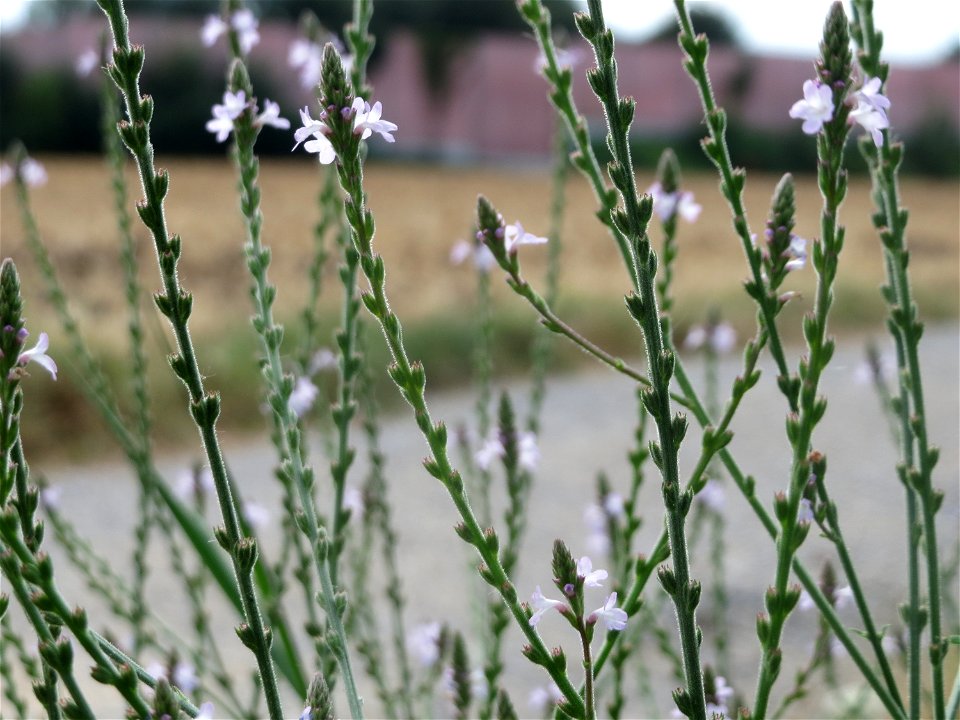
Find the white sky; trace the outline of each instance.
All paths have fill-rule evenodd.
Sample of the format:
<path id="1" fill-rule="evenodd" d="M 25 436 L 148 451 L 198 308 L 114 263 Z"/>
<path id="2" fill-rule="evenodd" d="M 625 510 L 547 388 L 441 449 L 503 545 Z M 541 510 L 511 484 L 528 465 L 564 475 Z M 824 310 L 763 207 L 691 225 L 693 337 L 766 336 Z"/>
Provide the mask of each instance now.
<path id="1" fill-rule="evenodd" d="M 706 4 L 724 12 L 735 22 L 741 37 L 749 50 L 760 53 L 814 57 L 830 0 L 712 0 Z M 937 60 L 960 42 L 960 3 L 950 0 L 875 0 L 875 18 L 885 37 L 884 58 L 897 62 L 922 63 Z M 607 23 L 624 37 L 641 39 L 674 15 L 671 0 L 603 0 Z M 0 0 L 0 29 L 14 29 L 27 2 L 41 2 L 45 0 Z"/>

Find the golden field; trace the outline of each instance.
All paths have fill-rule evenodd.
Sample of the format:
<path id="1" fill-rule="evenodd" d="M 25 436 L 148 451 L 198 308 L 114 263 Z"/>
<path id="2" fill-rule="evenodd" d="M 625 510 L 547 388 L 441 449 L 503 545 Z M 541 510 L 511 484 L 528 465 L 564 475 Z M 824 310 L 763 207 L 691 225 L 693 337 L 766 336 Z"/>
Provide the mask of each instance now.
<path id="1" fill-rule="evenodd" d="M 377 220 L 376 249 L 384 256 L 389 273 L 388 288 L 400 318 L 418 319 L 468 304 L 473 283 L 466 268 L 451 268 L 447 258 L 453 242 L 468 235 L 478 192 L 487 195 L 510 222 L 519 218 L 527 229 L 545 235 L 548 225 L 549 177 L 545 169 L 469 169 L 372 164 L 365 175 L 370 204 Z M 82 319 L 102 343 L 122 332 L 117 235 L 106 171 L 100 159 L 42 158 L 50 174 L 49 184 L 34 191 L 31 198 L 42 236 Z M 169 228 L 183 237 L 182 282 L 196 296 L 193 326 L 198 333 L 209 333 L 246 317 L 249 308 L 248 281 L 242 251 L 244 236 L 235 188 L 236 178 L 227 160 L 160 160 L 171 173 L 171 190 L 167 200 Z M 685 183 L 705 209 L 698 223 L 680 226 L 675 291 L 679 316 L 693 321 L 712 303 L 736 318 L 748 306 L 740 285 L 747 267 L 713 174 L 686 175 Z M 914 288 L 925 316 L 954 318 L 958 312 L 958 279 L 960 264 L 960 199 L 957 182 L 909 178 L 903 185 L 904 204 L 910 211 L 909 238 Z M 262 163 L 264 240 L 272 249 L 271 279 L 279 286 L 278 313 L 284 317 L 301 305 L 307 288 L 303 270 L 311 253 L 312 227 L 317 220 L 318 165 L 309 161 L 271 161 Z M 567 303 L 584 301 L 618 304 L 628 285 L 614 244 L 593 216 L 596 204 L 585 182 L 571 173 L 567 190 L 562 285 Z M 871 209 L 866 178 L 853 178 L 841 219 L 848 233 L 838 284 L 838 296 L 876 305 L 876 312 L 837 307 L 838 318 L 877 317 L 880 306 L 876 289 L 883 277 L 879 243 L 868 219 Z M 12 190 L 3 189 L 0 228 L 4 255 L 14 257 L 23 277 L 32 325 L 46 324 L 47 312 L 32 259 L 24 244 Z M 818 234 L 819 194 L 813 177 L 797 179 L 798 234 L 811 239 Z M 750 173 L 745 190 L 751 228 L 762 233 L 766 208 L 777 177 Z M 148 236 L 135 218 L 147 291 L 160 286 Z M 524 247 L 522 259 L 530 277 L 539 279 L 545 250 Z M 787 282 L 810 295 L 813 275 L 808 269 Z M 637 178 L 642 189 L 652 182 L 652 170 Z M 328 283 L 326 296 L 337 296 Z M 130 187 L 138 187 L 131 173 Z"/>
<path id="2" fill-rule="evenodd" d="M 462 334 L 454 338 L 442 329 L 470 324 L 474 283 L 470 269 L 449 265 L 450 246 L 469 234 L 478 193 L 486 194 L 510 222 L 519 219 L 530 232 L 547 233 L 550 179 L 546 168 L 458 168 L 371 163 L 365 182 L 377 225 L 375 247 L 385 258 L 392 306 L 408 328 L 435 326 L 430 345 L 412 349 L 423 353 L 432 379 L 463 378 L 468 356 Z M 204 370 L 216 387 L 255 378 L 247 273 L 243 256 L 244 231 L 238 207 L 235 175 L 228 160 L 158 159 L 171 173 L 171 189 L 166 202 L 170 229 L 183 237 L 182 283 L 196 297 L 191 324 Z M 125 318 L 117 236 L 107 171 L 101 159 L 42 157 L 50 177 L 48 184 L 32 192 L 31 199 L 41 233 L 92 347 L 105 355 L 114 372 L 123 365 Z M 622 353 L 634 353 L 639 346 L 621 302 L 629 284 L 614 245 L 594 216 L 596 204 L 584 180 L 571 172 L 567 188 L 560 310 L 588 335 Z M 705 208 L 697 224 L 681 224 L 675 282 L 677 328 L 702 321 L 708 309 L 715 306 L 745 334 L 751 331 L 754 313 L 741 285 L 747 269 L 713 173 L 687 174 L 684 184 Z M 265 243 L 272 248 L 271 281 L 279 287 L 276 315 L 290 325 L 305 301 L 320 172 L 316 163 L 305 160 L 265 160 L 261 172 Z M 960 197 L 957 182 L 908 178 L 901 189 L 910 212 L 909 239 L 914 290 L 924 319 L 957 318 L 960 265 Z M 843 331 L 882 328 L 883 308 L 877 289 L 883 274 L 879 242 L 868 218 L 871 211 L 867 178 L 853 178 L 840 221 L 848 227 L 832 327 Z M 15 258 L 22 277 L 30 330 L 50 332 L 53 356 L 69 371 L 70 361 L 43 290 L 36 265 L 25 243 L 12 189 L 0 193 L 2 254 Z M 752 229 L 760 234 L 777 176 L 749 173 L 745 200 Z M 810 239 L 818 235 L 819 194 L 813 176 L 797 178 L 798 233 Z M 809 267 L 786 281 L 803 295 L 784 319 L 786 336 L 799 338 L 798 313 L 810 307 L 814 278 Z M 160 286 L 151 241 L 135 216 L 144 289 L 151 293 Z M 64 430 L 89 413 L 62 382 L 48 405 L 64 416 Z M 497 281 L 497 308 L 525 328 L 533 314 Z M 546 252 L 541 246 L 521 249 L 524 268 L 535 286 L 540 285 Z M 333 326 L 340 311 L 334 263 L 330 262 L 322 301 Z M 157 391 L 180 395 L 162 362 L 154 362 Z M 148 327 L 156 338 L 165 322 L 147 302 Z M 653 182 L 652 170 L 645 170 L 637 180 L 641 189 Z M 131 205 L 139 195 L 137 177 L 130 171 Z M 430 364 L 448 336 L 452 345 Z"/>

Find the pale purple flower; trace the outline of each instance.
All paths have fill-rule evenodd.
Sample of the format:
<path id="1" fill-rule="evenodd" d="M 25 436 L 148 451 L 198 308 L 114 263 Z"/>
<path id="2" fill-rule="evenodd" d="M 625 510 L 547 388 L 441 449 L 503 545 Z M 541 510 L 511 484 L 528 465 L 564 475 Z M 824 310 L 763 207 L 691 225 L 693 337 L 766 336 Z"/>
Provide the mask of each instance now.
<path id="1" fill-rule="evenodd" d="M 300 716 L 299 715 L 299 720 L 311 720 L 312 716 L 312 707 L 308 705 L 303 710 Z"/>
<path id="2" fill-rule="evenodd" d="M 725 502 L 725 492 L 721 483 L 714 479 L 710 478 L 694 498 L 715 513 L 719 513 L 723 510 Z"/>
<path id="3" fill-rule="evenodd" d="M 214 105 L 212 109 L 213 118 L 206 123 L 206 130 L 215 134 L 217 142 L 223 142 L 234 129 L 234 120 L 246 110 L 248 104 L 244 91 L 240 90 L 236 94 L 226 90 L 223 96 L 223 103 Z"/>
<path id="4" fill-rule="evenodd" d="M 850 112 L 849 118 L 863 127 L 866 131 L 870 133 L 876 147 L 881 147 L 883 144 L 883 135 L 882 130 L 890 128 L 889 121 L 885 112 L 866 101 L 860 99 L 856 108 Z"/>
<path id="5" fill-rule="evenodd" d="M 201 38 L 204 46 L 209 47 L 216 43 L 220 36 L 227 32 L 229 26 L 219 15 L 210 15 L 206 17 L 203 27 L 201 30 Z"/>
<path id="6" fill-rule="evenodd" d="M 557 66 L 560 70 L 567 69 L 573 69 L 585 59 L 585 55 L 584 50 L 580 47 L 573 47 L 569 49 L 556 47 L 555 50 L 555 58 Z M 536 59 L 534 65 L 535 72 L 543 72 L 548 66 L 547 60 L 544 54 L 541 52 Z"/>
<path id="7" fill-rule="evenodd" d="M 853 602 L 854 598 L 853 592 L 851 586 L 843 586 L 838 588 L 834 592 L 834 607 L 838 609 L 848 606 Z"/>
<path id="8" fill-rule="evenodd" d="M 41 488 L 39 495 L 41 503 L 47 510 L 58 510 L 62 492 L 62 488 L 58 486 L 52 486 L 48 485 Z"/>
<path id="9" fill-rule="evenodd" d="M 215 44 L 219 38 L 231 28 L 236 32 L 242 53 L 246 56 L 260 40 L 258 29 L 258 21 L 252 12 L 247 9 L 242 9 L 235 12 L 230 16 L 229 25 L 222 17 L 215 15 L 208 15 L 201 30 L 201 38 L 204 45 L 209 47 Z"/>
<path id="10" fill-rule="evenodd" d="M 398 126 L 391 122 L 381 119 L 382 113 L 382 104 L 378 101 L 374 103 L 372 107 L 363 98 L 357 97 L 353 100 L 352 109 L 354 116 L 354 133 L 361 133 L 361 139 L 366 139 L 374 133 L 378 133 L 386 141 L 392 143 L 396 141 L 391 133 L 398 131 Z"/>
<path id="11" fill-rule="evenodd" d="M 337 356 L 333 351 L 328 348 L 321 348 L 315 352 L 311 358 L 308 370 L 308 374 L 312 376 L 318 372 L 336 368 L 337 364 Z"/>
<path id="12" fill-rule="evenodd" d="M 593 570 L 592 561 L 588 556 L 582 556 L 577 563 L 577 576 L 583 579 L 584 587 L 602 587 L 602 581 L 608 577 L 607 571 L 602 569 Z"/>
<path id="13" fill-rule="evenodd" d="M 470 671 L 469 681 L 471 697 L 475 699 L 485 699 L 488 693 L 488 686 L 483 670 L 478 667 Z M 454 672 L 452 667 L 448 667 L 442 672 L 441 683 L 446 693 L 452 697 L 456 691 L 456 687 L 454 681 Z"/>
<path id="14" fill-rule="evenodd" d="M 95 49 L 88 48 L 76 59 L 74 67 L 78 76 L 83 77 L 87 77 L 98 67 L 100 60 L 99 55 Z"/>
<path id="15" fill-rule="evenodd" d="M 439 643 L 442 629 L 439 622 L 430 622 L 418 625 L 412 629 L 407 638 L 407 649 L 420 663 L 425 668 L 433 665 L 439 660 L 440 651 Z"/>
<path id="16" fill-rule="evenodd" d="M 603 509 L 608 516 L 616 518 L 623 518 L 625 514 L 624 498 L 618 493 L 614 492 L 608 492 L 603 499 Z"/>
<path id="17" fill-rule="evenodd" d="M 807 257 L 806 244 L 806 240 L 800 236 L 792 235 L 789 247 L 784 251 L 783 256 L 790 258 L 784 266 L 787 271 L 792 271 L 802 269 L 806 262 Z"/>
<path id="18" fill-rule="evenodd" d="M 803 119 L 802 130 L 805 134 L 814 135 L 820 131 L 824 123 L 832 120 L 834 109 L 832 91 L 830 87 L 814 80 L 806 80 L 803 85 L 804 99 L 796 102 L 789 111 L 789 117 L 797 119 Z"/>
<path id="19" fill-rule="evenodd" d="M 359 517 L 364 513 L 365 505 L 363 493 L 355 486 L 349 485 L 344 488 L 343 501 L 343 507 L 350 510 L 354 517 Z"/>
<path id="20" fill-rule="evenodd" d="M 288 54 L 288 64 L 292 67 L 299 70 L 299 77 L 301 85 L 304 89 L 312 89 L 318 85 L 321 76 L 323 49 L 320 45 L 300 37 L 291 44 Z"/>
<path id="21" fill-rule="evenodd" d="M 534 235 L 525 231 L 519 220 L 511 225 L 506 225 L 504 229 L 504 241 L 505 249 L 508 254 L 512 254 L 516 252 L 516 248 L 520 245 L 529 244 L 543 244 L 548 242 L 548 238 Z"/>
<path id="22" fill-rule="evenodd" d="M 198 687 L 198 680 L 195 669 L 191 664 L 184 662 L 179 662 L 174 666 L 171 680 L 174 685 L 187 694 L 191 693 Z"/>
<path id="23" fill-rule="evenodd" d="M 815 519 L 812 502 L 806 498 L 801 498 L 800 501 L 798 513 L 798 521 L 812 523 Z"/>
<path id="24" fill-rule="evenodd" d="M 303 416 L 310 410 L 319 394 L 317 386 L 307 377 L 299 377 L 296 381 L 295 385 L 288 399 L 288 409 L 298 418 Z"/>
<path id="25" fill-rule="evenodd" d="M 49 339 L 47 333 L 41 331 L 36 345 L 32 348 L 24 351 L 19 354 L 17 363 L 21 367 L 32 361 L 44 368 L 51 376 L 53 380 L 57 380 L 57 366 L 55 362 L 46 352 L 49 347 Z"/>
<path id="26" fill-rule="evenodd" d="M 622 631 L 626 626 L 628 615 L 624 610 L 616 607 L 617 593 L 613 592 L 608 597 L 604 605 L 591 613 L 587 619 L 587 623 L 596 623 L 598 620 L 603 622 L 608 631 Z"/>
<path id="27" fill-rule="evenodd" d="M 661 221 L 666 221 L 678 214 L 686 221 L 692 223 L 697 220 L 702 210 L 702 206 L 695 202 L 693 193 L 688 191 L 668 193 L 663 190 L 662 185 L 658 180 L 646 190 L 653 197 L 654 209 Z"/>
<path id="28" fill-rule="evenodd" d="M 451 248 L 450 255 L 450 262 L 454 265 L 460 265 L 468 259 L 472 256 L 476 269 L 482 272 L 487 272 L 496 265 L 496 259 L 492 252 L 486 244 L 473 242 L 465 240 L 460 240 Z"/>
<path id="29" fill-rule="evenodd" d="M 608 532 L 608 517 L 604 509 L 599 505 L 592 503 L 585 508 L 583 517 L 587 530 L 586 544 L 589 551 L 596 555 L 606 555 L 610 549 L 610 540 Z"/>
<path id="30" fill-rule="evenodd" d="M 692 327 L 684 340 L 684 346 L 689 349 L 698 349 L 707 343 L 716 354 L 721 355 L 729 353 L 736 346 L 736 330 L 726 322 L 713 325 Z"/>
<path id="31" fill-rule="evenodd" d="M 20 176 L 25 184 L 31 187 L 36 187 L 45 184 L 48 179 L 46 171 L 42 164 L 31 158 L 27 157 L 20 164 L 18 170 Z M 11 181 L 16 177 L 17 173 L 8 163 L 4 162 L 0 167 L 0 186 L 5 185 Z"/>
<path id="32" fill-rule="evenodd" d="M 174 490 L 175 494 L 182 499 L 186 499 L 191 498 L 198 494 L 202 496 L 214 491 L 215 485 L 212 472 L 208 466 L 204 466 L 197 469 L 185 469 L 179 475 Z"/>
<path id="33" fill-rule="evenodd" d="M 261 504 L 250 501 L 244 503 L 242 510 L 244 518 L 251 527 L 255 529 L 260 529 L 266 526 L 270 519 L 270 511 Z"/>
<path id="34" fill-rule="evenodd" d="M 279 116 L 280 109 L 278 104 L 268 99 L 264 99 L 264 111 L 254 119 L 253 125 L 257 127 L 269 126 L 285 130 L 290 129 L 290 121 Z"/>
<path id="35" fill-rule="evenodd" d="M 564 602 L 548 598 L 543 595 L 539 584 L 531 597 L 530 604 L 534 611 L 529 620 L 529 625 L 532 627 L 537 625 L 544 613 L 551 609 L 567 608 Z"/>
<path id="36" fill-rule="evenodd" d="M 535 433 L 529 432 L 522 432 L 518 439 L 518 462 L 521 467 L 531 472 L 535 470 L 540 458 L 540 454 Z"/>
<path id="37" fill-rule="evenodd" d="M 867 77 L 858 91 L 854 93 L 854 97 L 860 102 L 869 105 L 877 110 L 885 113 L 889 108 L 891 104 L 889 99 L 880 92 L 882 84 L 880 78 L 874 77 Z"/>
<path id="38" fill-rule="evenodd" d="M 235 12 L 231 17 L 231 25 L 237 34 L 242 53 L 245 55 L 249 54 L 253 47 L 259 42 L 260 38 L 258 30 L 258 21 L 251 10 L 247 9 L 242 9 Z"/>
<path id="39" fill-rule="evenodd" d="M 563 699 L 563 695 L 559 688 L 555 683 L 552 682 L 545 686 L 537 686 L 530 691 L 528 698 L 528 706 L 534 711 L 541 715 L 549 710 Z"/>
<path id="40" fill-rule="evenodd" d="M 194 720 L 214 720 L 215 714 L 215 707 L 213 703 L 209 701 L 205 701 L 199 707 L 199 712 Z"/>
<path id="41" fill-rule="evenodd" d="M 312 118 L 309 112 L 309 108 L 305 106 L 300 112 L 302 127 L 297 129 L 294 134 L 295 140 L 294 150 L 305 140 L 304 148 L 307 152 L 317 153 L 321 164 L 331 164 L 336 158 L 335 150 L 327 135 L 331 131 L 323 122 Z M 311 136 L 313 140 L 306 140 Z"/>
<path id="42" fill-rule="evenodd" d="M 494 460 L 501 457 L 505 454 L 505 450 L 500 440 L 498 435 L 494 434 L 481 445 L 474 455 L 474 459 L 480 469 L 485 470 L 489 469 Z"/>

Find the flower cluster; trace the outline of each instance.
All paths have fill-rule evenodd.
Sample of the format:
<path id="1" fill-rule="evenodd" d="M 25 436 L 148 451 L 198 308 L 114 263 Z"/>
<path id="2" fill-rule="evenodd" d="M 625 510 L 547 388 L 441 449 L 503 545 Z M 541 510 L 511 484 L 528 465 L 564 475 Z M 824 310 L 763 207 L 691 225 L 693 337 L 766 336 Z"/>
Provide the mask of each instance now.
<path id="1" fill-rule="evenodd" d="M 654 209 L 661 221 L 665 222 L 678 215 L 687 222 L 692 223 L 698 219 L 703 207 L 695 202 L 693 193 L 689 191 L 666 192 L 659 180 L 649 187 L 646 192 L 653 197 Z"/>
<path id="2" fill-rule="evenodd" d="M 733 350 L 736 345 L 736 330 L 727 322 L 714 322 L 703 326 L 699 325 L 692 327 L 685 338 L 684 346 L 689 349 L 698 349 L 706 345 L 714 352 L 719 355 L 726 354 Z"/>
<path id="3" fill-rule="evenodd" d="M 321 164 L 330 164 L 336 159 L 336 152 L 329 138 L 332 131 L 326 121 L 328 117 L 327 110 L 321 112 L 319 119 L 313 119 L 307 106 L 300 111 L 302 126 L 295 131 L 295 149 L 303 142 L 306 152 L 317 153 Z M 392 133 L 398 130 L 398 125 L 382 119 L 382 104 L 378 101 L 371 105 L 360 97 L 356 97 L 351 106 L 341 111 L 345 118 L 353 117 L 353 132 L 363 140 L 369 138 L 373 133 L 377 133 L 386 141 L 392 143 L 396 141 Z"/>
<path id="4" fill-rule="evenodd" d="M 26 185 L 33 187 L 39 186 L 45 184 L 48 179 L 46 171 L 42 164 L 31 158 L 27 157 L 15 168 L 6 162 L 0 163 L 0 186 L 5 185 L 12 181 L 15 177 L 19 176 Z"/>
<path id="5" fill-rule="evenodd" d="M 602 569 L 594 570 L 590 557 L 583 556 L 576 563 L 575 582 L 563 583 L 562 590 L 569 600 L 579 603 L 583 589 L 589 587 L 602 587 L 602 581 L 608 578 L 608 572 Z M 586 615 L 584 621 L 585 627 L 591 627 L 601 621 L 609 631 L 622 631 L 626 626 L 628 615 L 623 609 L 616 607 L 617 592 L 611 592 L 602 606 Z M 528 621 L 531 626 L 536 626 L 545 613 L 553 609 L 572 620 L 571 616 L 574 612 L 568 602 L 544 597 L 539 584 L 533 593 L 529 604 L 533 611 Z"/>
<path id="6" fill-rule="evenodd" d="M 880 78 L 866 78 L 860 89 L 850 96 L 857 103 L 848 116 L 852 121 L 861 125 L 871 136 L 876 146 L 880 147 L 883 143 L 882 130 L 889 128 L 887 113 L 891 101 L 880 92 L 882 84 Z M 823 125 L 833 119 L 835 109 L 831 87 L 819 81 L 808 80 L 803 83 L 803 99 L 794 103 L 789 112 L 790 117 L 803 120 L 802 129 L 805 134 L 816 135 L 822 129 Z"/>
<path id="7" fill-rule="evenodd" d="M 235 120 L 251 107 L 255 116 L 253 126 L 257 128 L 269 126 L 281 129 L 290 129 L 290 121 L 279 116 L 280 110 L 278 104 L 268 99 L 264 100 L 264 110 L 258 116 L 255 100 L 247 100 L 244 90 L 233 93 L 227 90 L 223 96 L 223 103 L 214 105 L 212 109 L 212 119 L 206 123 L 206 128 L 210 133 L 215 133 L 217 142 L 223 142 L 235 128 Z"/>
<path id="8" fill-rule="evenodd" d="M 209 47 L 215 44 L 220 37 L 232 29 L 236 34 L 242 53 L 246 56 L 259 41 L 258 21 L 252 12 L 247 9 L 241 9 L 231 14 L 228 21 L 217 15 L 208 16 L 201 31 L 201 36 L 204 46 Z"/>
<path id="9" fill-rule="evenodd" d="M 540 458 L 540 454 L 535 433 L 524 431 L 517 436 L 518 460 L 520 467 L 532 473 L 536 468 Z M 504 439 L 496 432 L 489 437 L 475 454 L 474 458 L 478 466 L 483 470 L 487 470 L 495 459 L 503 457 L 506 452 Z"/>

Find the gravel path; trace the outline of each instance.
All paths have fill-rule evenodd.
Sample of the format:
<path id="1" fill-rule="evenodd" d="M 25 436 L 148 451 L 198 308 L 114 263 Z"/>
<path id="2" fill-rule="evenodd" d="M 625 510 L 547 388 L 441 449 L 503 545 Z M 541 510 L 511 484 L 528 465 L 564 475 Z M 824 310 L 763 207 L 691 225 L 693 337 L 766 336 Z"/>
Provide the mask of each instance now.
<path id="1" fill-rule="evenodd" d="M 598 470 L 607 471 L 614 488 L 624 488 L 628 477 L 625 455 L 630 445 L 635 413 L 632 386 L 623 378 L 599 368 L 553 379 L 549 387 L 543 423 L 541 468 L 532 494 L 529 525 L 516 585 L 526 598 L 537 583 L 550 588 L 550 548 L 555 537 L 564 537 L 576 556 L 587 552 L 583 510 L 595 495 L 594 480 Z M 872 390 L 854 380 L 863 351 L 858 341 L 843 342 L 822 382 L 830 403 L 814 443 L 829 459 L 827 480 L 840 507 L 841 521 L 879 624 L 897 624 L 896 605 L 905 597 L 903 491 L 893 471 L 898 458 Z M 408 412 L 385 418 L 382 437 L 396 519 L 410 622 L 445 620 L 466 632 L 469 622 L 470 554 L 453 533 L 454 511 L 443 490 L 419 466 L 426 449 Z M 762 607 L 762 593 L 773 577 L 775 549 L 745 503 L 728 486 L 726 494 L 730 636 L 733 640 L 733 663 L 727 674 L 732 685 L 752 697 L 757 658 L 754 619 Z M 128 568 L 136 491 L 128 469 L 117 463 L 75 468 L 45 468 L 40 457 L 32 465 L 62 489 L 61 506 L 69 508 L 79 528 L 117 568 Z M 924 339 L 923 357 L 931 439 L 943 449 L 934 481 L 947 494 L 940 517 L 942 556 L 952 557 L 958 538 L 958 433 L 958 330 L 953 326 L 930 329 Z M 784 403 L 774 385 L 772 370 L 765 364 L 763 377 L 737 414 L 732 452 L 744 470 L 756 478 L 758 496 L 766 502 L 786 483 L 789 455 L 784 434 Z M 246 497 L 277 509 L 271 448 L 259 440 L 226 437 L 227 456 Z M 520 633 L 511 627 L 506 640 L 508 683 L 520 713 L 530 713 L 525 701 L 529 688 L 544 681 L 538 670 L 519 657 Z M 170 592 L 163 579 L 169 565 L 155 542 L 151 588 L 154 609 L 174 626 L 184 626 L 183 605 L 178 591 Z M 811 646 L 815 618 L 794 616 L 788 628 L 788 658 L 777 687 L 782 693 L 792 681 L 793 669 Z M 214 623 L 238 674 L 253 666 L 251 658 L 232 635 L 233 615 L 213 598 Z M 452 426 L 470 417 L 472 398 L 464 393 L 430 397 L 434 416 Z M 648 522 L 641 530 L 638 548 L 649 548 L 659 531 L 660 498 L 657 483 L 650 478 L 642 496 Z M 62 587 L 70 601 L 86 604 L 84 587 L 55 550 Z M 801 555 L 814 572 L 833 554 L 828 543 L 812 533 Z M 540 627 L 548 643 L 573 648 L 572 638 L 558 618 L 546 617 Z M 172 478 L 197 456 L 164 458 L 160 469 Z M 684 445 L 682 466 L 689 473 L 700 443 L 693 430 Z M 712 569 L 702 546 L 693 559 L 693 574 L 707 581 Z M 660 712 L 669 707 L 670 680 L 657 685 Z M 738 369 L 738 360 L 727 360 L 721 366 L 722 388 Z M 268 551 L 277 534 L 273 524 L 262 531 Z M 299 712 L 300 700 L 289 696 L 284 704 L 289 713 Z M 378 706 L 369 687 L 366 691 L 370 715 L 375 718 Z M 101 706 L 105 715 L 122 711 L 110 698 Z M 691 359 L 688 370 L 694 379 L 702 377 L 702 366 Z M 317 470 L 323 486 L 328 471 L 321 462 Z M 13 609 L 15 626 L 24 623 L 18 608 Z M 512 385 L 518 397 L 525 397 L 526 386 Z M 797 716 L 816 711 L 800 705 Z M 351 477 L 361 477 L 362 460 Z M 853 626 L 854 614 L 843 616 Z"/>

